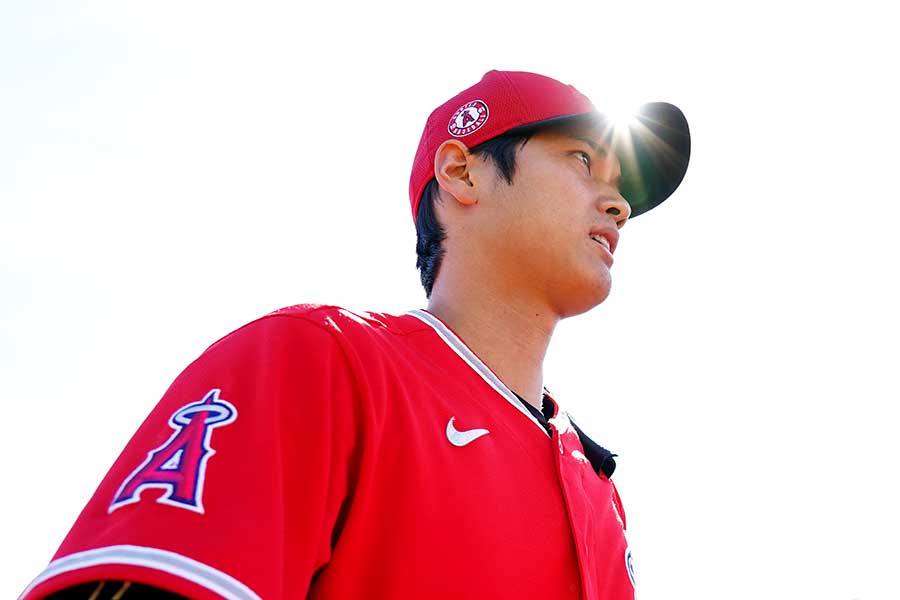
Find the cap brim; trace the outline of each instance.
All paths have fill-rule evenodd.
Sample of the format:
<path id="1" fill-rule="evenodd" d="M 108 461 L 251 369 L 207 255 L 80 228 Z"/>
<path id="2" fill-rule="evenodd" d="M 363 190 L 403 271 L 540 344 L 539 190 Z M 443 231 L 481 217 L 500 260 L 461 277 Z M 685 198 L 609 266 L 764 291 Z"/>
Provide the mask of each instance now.
<path id="1" fill-rule="evenodd" d="M 657 102 L 643 105 L 628 123 L 627 132 L 613 134 L 613 147 L 622 165 L 622 178 L 619 190 L 632 207 L 632 218 L 648 211 L 662 203 L 679 187 L 687 171 L 690 155 L 691 143 L 688 123 L 682 111 L 672 104 Z"/>
<path id="2" fill-rule="evenodd" d="M 642 105 L 625 124 L 614 123 L 603 113 L 587 113 L 551 118 L 516 128 L 518 130 L 538 130 L 553 125 L 560 125 L 583 120 L 594 126 L 599 126 L 604 133 L 610 136 L 613 149 L 620 161 L 622 169 L 620 192 L 630 205 L 632 218 L 646 212 L 662 203 L 678 188 L 686 173 L 689 161 L 691 144 L 688 123 L 682 111 L 671 103 L 655 102 Z"/>

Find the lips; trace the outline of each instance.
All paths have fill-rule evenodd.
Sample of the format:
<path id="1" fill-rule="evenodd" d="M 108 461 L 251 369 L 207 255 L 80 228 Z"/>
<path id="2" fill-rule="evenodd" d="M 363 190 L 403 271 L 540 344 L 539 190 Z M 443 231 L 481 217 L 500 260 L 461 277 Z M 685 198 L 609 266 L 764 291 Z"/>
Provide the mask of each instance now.
<path id="1" fill-rule="evenodd" d="M 601 226 L 595 228 L 590 231 L 589 236 L 594 242 L 603 246 L 610 254 L 614 254 L 619 238 L 618 229 L 614 226 Z"/>
<path id="2" fill-rule="evenodd" d="M 592 240 L 602 245 L 611 252 L 611 245 L 608 239 L 603 235 L 594 234 L 590 236 Z"/>

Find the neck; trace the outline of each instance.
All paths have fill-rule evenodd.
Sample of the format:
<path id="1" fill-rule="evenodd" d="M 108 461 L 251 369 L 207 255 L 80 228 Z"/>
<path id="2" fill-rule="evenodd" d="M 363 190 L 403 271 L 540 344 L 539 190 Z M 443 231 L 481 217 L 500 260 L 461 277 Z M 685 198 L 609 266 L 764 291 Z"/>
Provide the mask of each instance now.
<path id="1" fill-rule="evenodd" d="M 514 291 L 504 293 L 485 287 L 482 280 L 474 285 L 435 285 L 427 309 L 433 314 L 449 325 L 486 365 L 490 367 L 509 388 L 540 409 L 543 395 L 543 363 L 554 329 L 560 317 L 534 302 L 528 302 Z"/>

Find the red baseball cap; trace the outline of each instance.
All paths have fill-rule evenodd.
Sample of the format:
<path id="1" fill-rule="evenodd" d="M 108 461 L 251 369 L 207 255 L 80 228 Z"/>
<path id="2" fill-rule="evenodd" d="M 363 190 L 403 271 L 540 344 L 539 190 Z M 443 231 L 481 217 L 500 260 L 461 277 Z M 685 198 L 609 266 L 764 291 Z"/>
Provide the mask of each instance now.
<path id="1" fill-rule="evenodd" d="M 414 221 L 425 186 L 434 176 L 434 155 L 445 140 L 458 138 L 470 148 L 520 127 L 538 128 L 577 117 L 591 120 L 612 132 L 612 147 L 622 165 L 620 191 L 631 206 L 631 217 L 637 216 L 660 204 L 673 193 L 683 179 L 687 169 L 690 153 L 690 135 L 687 121 L 680 109 L 668 103 L 656 102 L 641 105 L 626 125 L 617 125 L 609 118 L 597 110 L 589 99 L 572 86 L 535 73 L 492 70 L 484 75 L 481 81 L 453 97 L 432 112 L 426 123 L 413 163 L 409 187 L 410 201 Z"/>

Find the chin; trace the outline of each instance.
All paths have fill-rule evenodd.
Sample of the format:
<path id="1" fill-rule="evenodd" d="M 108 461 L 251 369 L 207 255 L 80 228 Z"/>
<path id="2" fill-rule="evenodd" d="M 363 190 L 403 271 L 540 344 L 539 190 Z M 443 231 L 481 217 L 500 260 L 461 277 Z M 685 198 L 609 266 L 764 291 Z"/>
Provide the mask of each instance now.
<path id="1" fill-rule="evenodd" d="M 580 288 L 573 288 L 568 296 L 562 299 L 560 314 L 562 318 L 578 315 L 589 311 L 604 302 L 609 295 L 611 288 L 611 280 L 607 277 L 600 281 L 593 281 L 594 285 Z"/>

